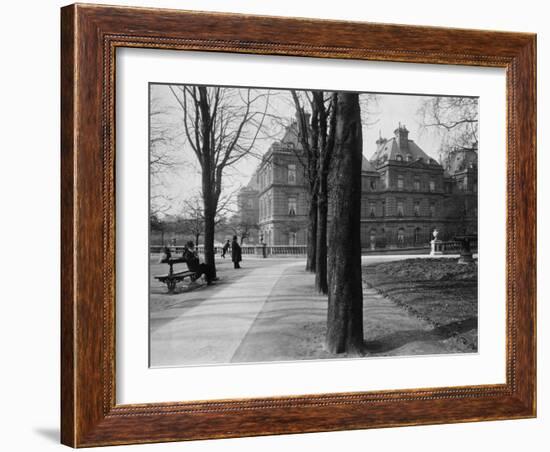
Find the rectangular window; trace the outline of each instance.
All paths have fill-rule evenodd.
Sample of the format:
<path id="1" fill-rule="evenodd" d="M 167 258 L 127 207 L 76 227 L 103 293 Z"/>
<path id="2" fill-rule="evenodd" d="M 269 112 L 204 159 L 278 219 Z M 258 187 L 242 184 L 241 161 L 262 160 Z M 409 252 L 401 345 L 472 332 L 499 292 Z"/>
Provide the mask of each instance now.
<path id="1" fill-rule="evenodd" d="M 294 197 L 289 197 L 288 200 L 288 215 L 290 216 L 294 216 L 296 215 L 297 205 L 296 198 Z"/>
<path id="2" fill-rule="evenodd" d="M 420 216 L 420 203 L 419 201 L 415 201 L 414 204 L 414 215 L 416 216 Z"/>
<path id="3" fill-rule="evenodd" d="M 385 217 L 386 215 L 386 205 L 385 201 L 382 201 L 382 216 Z"/>
<path id="4" fill-rule="evenodd" d="M 435 203 L 431 202 L 433 203 L 430 203 L 430 216 L 433 217 L 435 216 L 436 212 L 436 208 Z"/>
<path id="5" fill-rule="evenodd" d="M 289 164 L 288 167 L 288 184 L 294 185 L 295 183 L 296 185 L 296 165 L 294 164 Z"/>
<path id="6" fill-rule="evenodd" d="M 403 201 L 397 201 L 397 215 L 401 217 L 404 215 L 404 205 Z"/>
<path id="7" fill-rule="evenodd" d="M 404 185 L 404 179 L 402 175 L 399 175 L 398 178 L 397 185 L 398 189 L 403 189 Z"/>
<path id="8" fill-rule="evenodd" d="M 259 203 L 259 215 L 263 220 L 264 214 L 264 199 L 262 198 L 260 198 Z"/>
<path id="9" fill-rule="evenodd" d="M 369 216 L 371 217 L 375 217 L 376 213 L 375 210 L 375 203 L 373 202 L 369 202 Z"/>
<path id="10" fill-rule="evenodd" d="M 287 243 L 291 246 L 295 246 L 297 243 L 297 233 L 295 232 L 290 232 L 289 235 L 289 243 Z"/>
<path id="11" fill-rule="evenodd" d="M 419 179 L 415 179 L 414 184 L 414 190 L 419 191 L 420 191 L 420 181 Z"/>
<path id="12" fill-rule="evenodd" d="M 435 182 L 434 180 L 430 180 L 429 183 L 429 188 L 430 192 L 434 192 L 435 190 Z"/>
<path id="13" fill-rule="evenodd" d="M 381 174 L 381 180 L 380 178 L 382 188 L 389 188 L 389 173 L 390 172 L 386 171 Z"/>

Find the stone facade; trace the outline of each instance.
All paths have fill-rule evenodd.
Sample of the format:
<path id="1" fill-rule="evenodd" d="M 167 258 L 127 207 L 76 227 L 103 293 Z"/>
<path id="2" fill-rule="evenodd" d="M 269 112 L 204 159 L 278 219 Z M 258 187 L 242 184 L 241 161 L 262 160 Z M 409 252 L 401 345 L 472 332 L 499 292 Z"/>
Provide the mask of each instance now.
<path id="1" fill-rule="evenodd" d="M 376 143 L 376 150 L 370 160 L 363 158 L 362 172 L 361 227 L 361 248 L 374 249 L 427 246 L 435 227 L 440 231 L 439 238 L 443 240 L 451 239 L 456 234 L 477 232 L 477 153 L 472 150 L 457 150 L 450 152 L 445 162 L 437 162 L 426 154 L 414 141 L 409 139 L 407 127 L 399 125 L 391 139 L 379 138 Z M 239 202 L 243 207 L 240 213 L 256 219 L 259 226 L 258 242 L 262 240 L 269 245 L 306 245 L 307 214 L 309 201 L 303 168 L 298 157 L 301 149 L 297 136 L 297 126 L 294 122 L 287 130 L 282 140 L 273 143 L 264 156 L 250 183 L 239 195 Z"/>

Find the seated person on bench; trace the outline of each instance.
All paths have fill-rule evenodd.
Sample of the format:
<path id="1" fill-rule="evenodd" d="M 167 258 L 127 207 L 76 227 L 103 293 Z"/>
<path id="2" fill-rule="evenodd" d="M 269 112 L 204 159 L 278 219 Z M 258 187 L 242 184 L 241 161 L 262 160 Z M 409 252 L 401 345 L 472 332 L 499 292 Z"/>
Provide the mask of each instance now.
<path id="1" fill-rule="evenodd" d="M 200 263 L 199 258 L 195 249 L 193 241 L 188 241 L 185 246 L 183 252 L 182 258 L 187 264 L 189 270 L 195 272 L 195 279 L 197 279 L 201 276 L 204 275 L 208 286 L 211 284 L 213 279 L 211 270 L 209 266 L 205 263 Z"/>

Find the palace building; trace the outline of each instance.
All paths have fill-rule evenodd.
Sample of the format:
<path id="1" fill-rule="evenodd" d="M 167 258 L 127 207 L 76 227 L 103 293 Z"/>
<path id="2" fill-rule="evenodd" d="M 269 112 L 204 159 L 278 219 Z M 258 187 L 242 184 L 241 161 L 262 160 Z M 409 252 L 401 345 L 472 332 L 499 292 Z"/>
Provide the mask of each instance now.
<path id="1" fill-rule="evenodd" d="M 443 162 L 438 162 L 426 154 L 409 136 L 409 132 L 404 125 L 399 124 L 392 138 L 379 138 L 376 142 L 376 149 L 370 159 L 363 157 L 362 170 L 361 227 L 361 248 L 373 249 L 426 246 L 431 239 L 433 230 L 438 229 L 440 239 L 447 240 L 458 234 L 477 233 L 477 151 L 471 150 L 453 149 Z M 272 143 L 247 186 L 240 191 L 238 198 L 241 219 L 258 224 L 259 231 L 253 242 L 264 242 L 269 245 L 305 245 L 309 203 L 308 194 L 302 161 L 297 122 L 293 122 L 286 130 L 282 140 Z"/>

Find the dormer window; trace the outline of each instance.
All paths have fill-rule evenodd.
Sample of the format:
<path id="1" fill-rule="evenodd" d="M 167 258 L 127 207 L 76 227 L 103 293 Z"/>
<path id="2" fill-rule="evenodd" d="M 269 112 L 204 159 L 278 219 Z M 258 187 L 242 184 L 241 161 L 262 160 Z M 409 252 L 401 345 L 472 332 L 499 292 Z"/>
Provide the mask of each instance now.
<path id="1" fill-rule="evenodd" d="M 398 154 L 396 156 L 396 160 L 400 162 L 404 160 L 403 159 L 402 155 Z"/>
<path id="2" fill-rule="evenodd" d="M 406 156 L 407 162 L 411 162 L 412 160 L 412 156 L 411 154 L 407 154 L 407 158 Z"/>

